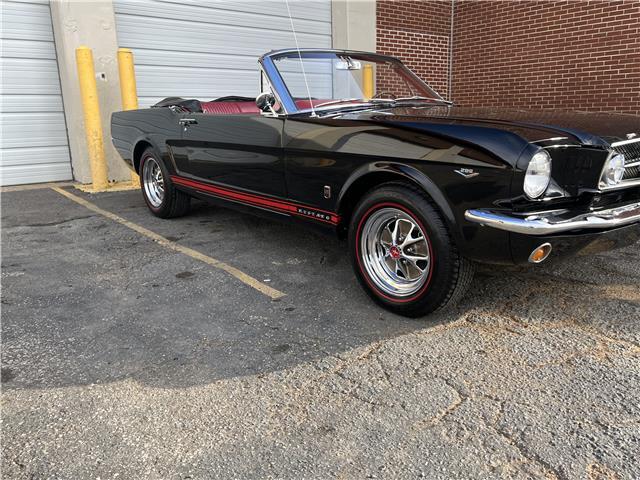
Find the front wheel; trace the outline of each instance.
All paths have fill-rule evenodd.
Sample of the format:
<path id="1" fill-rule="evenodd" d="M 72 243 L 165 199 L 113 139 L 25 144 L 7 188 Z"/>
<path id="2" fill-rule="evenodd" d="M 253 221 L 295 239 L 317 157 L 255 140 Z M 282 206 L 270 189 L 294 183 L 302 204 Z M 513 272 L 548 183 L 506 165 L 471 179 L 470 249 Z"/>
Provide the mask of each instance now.
<path id="1" fill-rule="evenodd" d="M 469 287 L 474 271 L 473 264 L 459 254 L 440 214 L 423 192 L 409 185 L 392 183 L 380 186 L 365 196 L 354 210 L 349 230 L 349 245 L 353 266 L 359 281 L 370 296 L 387 309 L 406 316 L 422 316 L 449 305 L 459 299 Z"/>
<path id="2" fill-rule="evenodd" d="M 171 181 L 168 170 L 160 158 L 152 148 L 148 148 L 142 155 L 140 170 L 140 178 L 143 196 L 146 203 L 150 211 L 155 215 L 162 218 L 171 218 L 185 215 L 188 211 L 190 206 L 190 197 L 185 193 L 176 189 Z"/>

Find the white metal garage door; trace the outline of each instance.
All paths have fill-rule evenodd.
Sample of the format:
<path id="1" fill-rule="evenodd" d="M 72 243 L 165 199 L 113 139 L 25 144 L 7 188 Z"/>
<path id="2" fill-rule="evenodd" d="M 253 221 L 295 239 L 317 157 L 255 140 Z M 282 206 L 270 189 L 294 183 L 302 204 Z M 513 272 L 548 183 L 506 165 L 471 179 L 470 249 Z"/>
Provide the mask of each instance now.
<path id="1" fill-rule="evenodd" d="M 0 8 L 1 17 L 0 48 L 2 74 L 0 104 L 0 185 L 10 185 L 65 180 L 70 180 L 72 176 L 69 151 L 49 5 L 48 0 L 12 1 L 2 0 Z"/>
<path id="2" fill-rule="evenodd" d="M 259 90 L 258 57 L 270 50 L 296 47 L 286 6 L 285 0 L 232 1 L 224 0 L 203 2 L 199 0 L 154 1 L 114 0 L 119 46 L 133 49 L 134 53 L 140 107 L 150 106 L 165 97 L 176 96 L 206 100 L 227 95 L 256 96 Z M 300 47 L 330 48 L 332 44 L 331 27 L 331 0 L 289 0 Z"/>

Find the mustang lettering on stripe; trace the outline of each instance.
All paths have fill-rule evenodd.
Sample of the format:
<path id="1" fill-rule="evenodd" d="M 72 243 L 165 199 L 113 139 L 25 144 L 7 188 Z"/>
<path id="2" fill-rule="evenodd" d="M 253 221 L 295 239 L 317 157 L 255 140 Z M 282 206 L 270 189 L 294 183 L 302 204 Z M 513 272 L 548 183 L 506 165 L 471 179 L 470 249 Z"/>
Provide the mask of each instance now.
<path id="1" fill-rule="evenodd" d="M 228 188 L 204 183 L 178 176 L 171 176 L 172 181 L 177 184 L 214 195 L 220 198 L 234 201 L 248 205 L 260 207 L 280 212 L 285 212 L 294 215 L 312 219 L 337 226 L 341 218 L 336 213 L 310 207 L 283 200 L 276 199 L 255 194 L 251 194 Z"/>

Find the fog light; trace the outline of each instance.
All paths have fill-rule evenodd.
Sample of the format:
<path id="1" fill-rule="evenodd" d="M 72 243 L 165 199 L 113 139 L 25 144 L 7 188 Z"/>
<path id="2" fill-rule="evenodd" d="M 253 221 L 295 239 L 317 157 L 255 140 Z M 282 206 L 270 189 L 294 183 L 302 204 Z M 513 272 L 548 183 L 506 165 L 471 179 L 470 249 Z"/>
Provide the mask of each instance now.
<path id="1" fill-rule="evenodd" d="M 535 264 L 543 262 L 547 258 L 551 252 L 552 248 L 551 244 L 547 243 L 541 245 L 534 250 L 533 250 L 528 259 L 530 263 L 535 263 Z"/>

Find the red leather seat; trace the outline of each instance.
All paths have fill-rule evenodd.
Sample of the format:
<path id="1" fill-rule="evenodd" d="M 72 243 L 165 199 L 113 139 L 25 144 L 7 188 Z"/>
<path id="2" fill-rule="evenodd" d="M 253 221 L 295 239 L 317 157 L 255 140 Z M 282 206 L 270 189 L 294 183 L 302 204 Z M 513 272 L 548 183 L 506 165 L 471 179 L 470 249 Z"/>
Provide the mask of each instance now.
<path id="1" fill-rule="evenodd" d="M 259 114 L 259 110 L 255 102 L 201 102 L 202 109 L 203 113 L 220 115 L 239 114 Z"/>
<path id="2" fill-rule="evenodd" d="M 241 114 L 259 114 L 260 112 L 255 102 L 245 101 L 213 101 L 209 102 L 201 102 L 202 112 L 208 114 L 222 115 Z M 297 107 L 302 110 L 311 108 L 311 105 L 315 106 L 319 104 L 331 101 L 332 100 L 320 99 L 313 100 L 297 100 L 296 103 Z"/>

